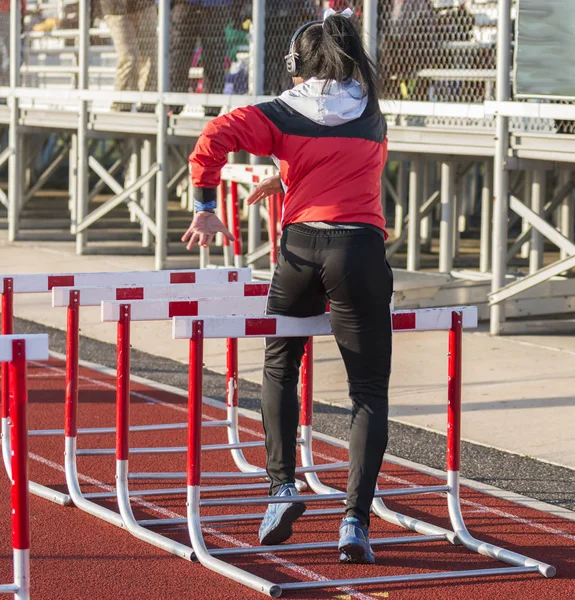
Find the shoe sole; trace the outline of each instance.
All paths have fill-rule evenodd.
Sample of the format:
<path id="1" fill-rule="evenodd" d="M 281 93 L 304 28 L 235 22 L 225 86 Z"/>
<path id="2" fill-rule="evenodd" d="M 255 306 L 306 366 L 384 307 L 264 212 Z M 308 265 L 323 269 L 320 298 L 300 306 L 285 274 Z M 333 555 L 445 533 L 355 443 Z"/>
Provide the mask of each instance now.
<path id="1" fill-rule="evenodd" d="M 276 545 L 281 543 L 290 538 L 293 532 L 292 525 L 306 510 L 306 504 L 299 502 L 297 502 L 288 507 L 285 512 L 281 515 L 279 520 L 275 527 L 264 536 L 259 542 L 263 545 Z"/>
<path id="2" fill-rule="evenodd" d="M 362 544 L 356 542 L 350 541 L 339 545 L 338 550 L 346 556 L 347 559 L 339 562 L 344 562 L 358 564 L 373 564 L 373 562 L 367 559 L 365 548 Z"/>

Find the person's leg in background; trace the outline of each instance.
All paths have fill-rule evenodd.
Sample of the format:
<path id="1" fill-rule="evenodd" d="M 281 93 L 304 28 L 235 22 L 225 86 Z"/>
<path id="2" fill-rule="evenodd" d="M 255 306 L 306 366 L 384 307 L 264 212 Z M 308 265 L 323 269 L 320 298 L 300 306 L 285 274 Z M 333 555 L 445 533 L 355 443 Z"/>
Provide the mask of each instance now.
<path id="1" fill-rule="evenodd" d="M 9 86 L 9 76 L 10 58 L 9 54 L 10 42 L 10 14 L 2 12 L 0 15 L 0 86 Z M 6 103 L 5 99 L 0 99 L 0 103 L 4 104 Z"/>
<path id="2" fill-rule="evenodd" d="M 392 332 L 390 305 L 393 286 L 392 273 L 385 256 L 385 244 L 382 236 L 375 232 L 364 229 L 356 231 L 334 231 L 329 250 L 325 254 L 323 281 L 329 299 L 332 328 L 346 367 L 352 410 L 349 456 L 350 465 L 348 478 L 347 517 L 358 521 L 364 531 L 366 544 L 360 547 L 340 548 L 344 552 L 350 549 L 350 554 L 341 558 L 363 562 L 372 562 L 373 557 L 367 541 L 367 531 L 372 500 L 387 443 L 388 391 L 391 362 Z"/>
<path id="3" fill-rule="evenodd" d="M 132 91 L 137 90 L 138 76 L 138 56 L 139 50 L 136 33 L 131 16 L 127 14 L 106 14 L 104 18 L 109 28 L 117 55 L 117 60 L 114 89 L 118 91 Z M 111 110 L 131 111 L 131 104 L 114 102 Z"/>
<path id="4" fill-rule="evenodd" d="M 307 338 L 266 338 L 262 393 L 262 415 L 265 434 L 267 458 L 266 468 L 271 480 L 270 495 L 296 495 L 295 480 L 297 429 L 299 421 L 298 390 L 299 370 Z M 299 233 L 306 230 L 305 226 L 290 226 L 283 231 L 277 267 L 273 277 L 268 298 L 266 314 L 299 317 L 307 317 L 321 314 L 325 311 L 326 301 L 317 266 L 313 261 L 315 240 L 315 233 Z M 270 504 L 260 530 L 260 541 L 264 544 L 278 544 L 289 538 L 292 532 L 292 523 L 305 511 L 305 505 L 295 502 L 291 504 Z"/>
<path id="5" fill-rule="evenodd" d="M 226 59 L 227 51 L 225 33 L 226 26 L 231 19 L 228 7 L 208 7 L 202 7 L 202 25 L 200 34 L 202 47 L 203 85 L 203 92 L 210 94 L 223 94 L 226 71 Z M 204 106 L 205 116 L 217 116 L 222 108 L 218 106 Z"/>
<path id="6" fill-rule="evenodd" d="M 180 0 L 172 5 L 170 16 L 170 37 L 169 70 L 170 91 L 176 93 L 188 93 L 190 85 L 189 74 L 192 56 L 196 45 L 198 23 L 200 16 L 198 6 L 184 0 Z M 180 105 L 171 107 L 172 112 L 178 114 L 184 108 Z"/>
<path id="7" fill-rule="evenodd" d="M 152 4 L 133 14 L 133 19 L 138 38 L 139 53 L 138 58 L 138 91 L 153 91 L 157 90 L 157 29 L 158 25 L 157 10 L 155 4 Z M 142 112 L 154 112 L 155 108 L 155 104 L 144 104 L 138 109 Z"/>

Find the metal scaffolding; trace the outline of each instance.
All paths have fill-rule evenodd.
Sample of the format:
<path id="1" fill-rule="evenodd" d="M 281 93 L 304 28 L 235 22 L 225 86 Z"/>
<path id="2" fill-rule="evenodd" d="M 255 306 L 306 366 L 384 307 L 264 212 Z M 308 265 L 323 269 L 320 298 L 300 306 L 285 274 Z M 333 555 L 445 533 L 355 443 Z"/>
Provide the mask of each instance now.
<path id="1" fill-rule="evenodd" d="M 459 2 L 412 2 L 406 25 L 391 20 L 386 1 L 365 0 L 358 6 L 365 45 L 381 70 L 385 89 L 381 105 L 389 126 L 389 167 L 382 180 L 382 203 L 388 198 L 387 214 L 395 217 L 388 255 L 405 252 L 407 269 L 416 276 L 422 268 L 422 250 L 437 248 L 439 273 L 452 277 L 434 302 L 446 304 L 479 303 L 481 318 L 490 318 L 492 334 L 503 333 L 507 317 L 571 310 L 575 289 L 569 276 L 574 254 L 574 219 L 575 105 L 511 100 L 512 26 L 516 16 L 516 1 L 469 2 L 466 14 L 454 11 Z M 142 247 L 154 248 L 156 269 L 166 268 L 168 257 L 169 218 L 168 201 L 178 190 L 184 211 L 192 208 L 186 157 L 206 123 L 218 113 L 273 97 L 285 74 L 270 57 L 283 55 L 285 40 L 301 21 L 319 17 L 324 5 L 281 18 L 261 0 L 233 18 L 244 25 L 230 27 L 226 34 L 238 35 L 236 62 L 225 67 L 227 80 L 214 85 L 214 69 L 207 54 L 198 65 L 189 47 L 188 92 L 176 87 L 171 68 L 177 34 L 168 0 L 158 1 L 153 84 L 144 89 L 110 89 L 115 47 L 105 42 L 112 30 L 95 24 L 96 0 L 80 0 L 77 26 L 45 32 L 22 26 L 21 0 L 10 0 L 9 86 L 0 87 L 6 106 L 0 105 L 0 129 L 7 132 L 7 145 L 0 149 L 0 171 L 8 163 L 8 191 L 0 190 L 0 205 L 7 207 L 9 241 L 18 240 L 24 208 L 68 160 L 69 226 L 80 255 L 91 246 L 90 232 L 100 220 L 120 206 L 126 206 L 130 221 L 139 225 Z M 239 184 L 239 208 L 248 225 L 245 260 L 258 262 L 272 246 L 264 241 L 269 216 L 264 208 L 244 205 L 249 185 Z M 462 239 L 474 220 L 480 233 L 478 270 L 459 270 Z M 29 141 L 39 134 L 58 138 L 53 151 L 37 176 L 31 177 L 31 166 L 40 150 Z M 509 267 L 527 243 L 529 252 L 523 270 Z M 110 103 L 139 107 L 126 112 L 109 110 Z M 413 49 L 409 64 L 402 60 L 406 43 Z M 113 193 L 102 203 L 94 200 L 104 189 Z M 205 33 L 190 29 L 193 45 Z M 559 249 L 557 258 L 545 243 L 545 239 Z M 230 162 L 248 162 L 245 156 L 232 156 Z M 542 300 L 549 294 L 556 299 L 550 305 Z M 239 74 L 248 73 L 244 89 Z M 125 170 L 123 185 L 117 178 Z M 433 6 L 433 14 L 422 6 Z"/>

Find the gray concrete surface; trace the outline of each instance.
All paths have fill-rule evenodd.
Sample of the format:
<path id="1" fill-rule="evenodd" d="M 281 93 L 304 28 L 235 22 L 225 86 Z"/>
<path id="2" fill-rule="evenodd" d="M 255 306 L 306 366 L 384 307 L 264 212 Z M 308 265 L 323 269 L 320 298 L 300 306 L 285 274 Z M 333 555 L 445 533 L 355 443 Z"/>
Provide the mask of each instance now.
<path id="1" fill-rule="evenodd" d="M 472 442 L 575 469 L 575 321 L 563 321 L 522 325 L 523 332 L 498 338 L 490 338 L 485 327 L 464 333 L 463 403 L 463 438 Z M 390 397 L 390 417 L 396 422 L 440 433 L 445 431 L 447 335 L 442 332 L 396 334 L 394 342 L 394 355 Z M 7 245 L 4 232 L 0 232 L 0 273 L 70 272 L 144 270 L 153 268 L 153 258 L 144 256 L 75 256 L 73 244 L 21 242 Z M 315 344 L 315 400 L 343 409 L 349 408 L 346 377 L 333 339 L 321 338 Z M 133 345 L 135 349 L 179 362 L 186 362 L 187 345 L 182 341 L 172 341 L 169 323 L 138 323 L 133 326 Z M 51 308 L 49 295 L 21 295 L 15 302 L 15 314 L 19 317 L 61 329 L 65 329 L 65 310 Z M 240 377 L 257 384 L 261 382 L 262 340 L 240 340 Z M 100 324 L 98 309 L 85 309 L 82 315 L 82 335 L 104 342 L 115 343 L 114 324 Z M 224 342 L 210 340 L 205 356 L 206 368 L 221 373 L 225 370 Z M 191 256 L 188 263 L 180 258 L 173 268 L 197 267 L 197 260 Z"/>

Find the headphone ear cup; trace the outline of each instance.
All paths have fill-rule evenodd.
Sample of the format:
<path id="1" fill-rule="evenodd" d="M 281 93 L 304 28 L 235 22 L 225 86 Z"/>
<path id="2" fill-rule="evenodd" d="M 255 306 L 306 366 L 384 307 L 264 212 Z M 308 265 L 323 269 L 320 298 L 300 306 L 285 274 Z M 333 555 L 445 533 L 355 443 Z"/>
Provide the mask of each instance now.
<path id="1" fill-rule="evenodd" d="M 287 71 L 290 76 L 295 77 L 298 75 L 300 67 L 298 58 L 296 54 L 290 53 L 286 58 L 286 67 Z"/>

